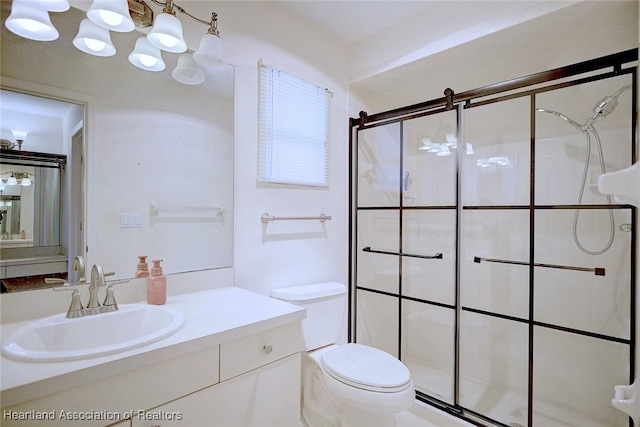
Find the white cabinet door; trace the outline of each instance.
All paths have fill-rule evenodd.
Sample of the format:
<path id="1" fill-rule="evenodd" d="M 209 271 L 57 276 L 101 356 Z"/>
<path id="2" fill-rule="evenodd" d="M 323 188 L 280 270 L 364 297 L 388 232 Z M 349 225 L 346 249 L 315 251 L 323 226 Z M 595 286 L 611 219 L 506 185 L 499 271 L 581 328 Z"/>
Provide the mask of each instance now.
<path id="1" fill-rule="evenodd" d="M 300 419 L 300 352 L 219 384 L 189 395 L 149 411 L 143 417 L 133 418 L 132 427 L 291 427 L 302 426 Z"/>

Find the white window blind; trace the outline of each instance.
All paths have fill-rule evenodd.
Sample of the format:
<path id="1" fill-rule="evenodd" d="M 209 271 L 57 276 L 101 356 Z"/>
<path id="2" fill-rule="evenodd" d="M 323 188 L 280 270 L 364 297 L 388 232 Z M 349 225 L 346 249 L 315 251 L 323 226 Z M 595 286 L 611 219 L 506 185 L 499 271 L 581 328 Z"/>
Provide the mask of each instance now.
<path id="1" fill-rule="evenodd" d="M 260 63 L 259 120 L 259 181 L 283 184 L 322 187 L 329 187 L 329 143 L 331 91 Z"/>

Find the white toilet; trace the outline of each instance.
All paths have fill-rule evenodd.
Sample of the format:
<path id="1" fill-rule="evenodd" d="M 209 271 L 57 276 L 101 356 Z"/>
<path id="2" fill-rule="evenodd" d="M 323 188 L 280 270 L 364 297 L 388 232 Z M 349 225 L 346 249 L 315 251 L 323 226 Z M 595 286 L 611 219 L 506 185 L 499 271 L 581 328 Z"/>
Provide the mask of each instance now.
<path id="1" fill-rule="evenodd" d="M 384 351 L 356 343 L 338 345 L 346 309 L 346 286 L 335 281 L 272 290 L 271 296 L 307 308 L 307 316 L 302 322 L 303 339 L 306 352 L 303 356 L 303 418 L 308 427 L 378 427 L 392 427 L 396 425 L 395 415 L 411 406 L 415 399 L 414 386 L 408 369 L 402 362 Z"/>

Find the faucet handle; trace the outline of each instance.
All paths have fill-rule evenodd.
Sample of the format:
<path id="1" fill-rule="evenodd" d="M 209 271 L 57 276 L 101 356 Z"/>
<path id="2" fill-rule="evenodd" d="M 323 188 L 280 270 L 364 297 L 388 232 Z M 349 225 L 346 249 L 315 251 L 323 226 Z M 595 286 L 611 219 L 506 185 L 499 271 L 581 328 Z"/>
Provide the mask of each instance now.
<path id="1" fill-rule="evenodd" d="M 102 305 L 106 311 L 117 311 L 118 309 L 117 303 L 115 297 L 113 286 L 116 285 L 129 282 L 129 280 L 122 280 L 118 281 L 115 281 L 107 285 L 105 298 Z"/>
<path id="2" fill-rule="evenodd" d="M 70 283 L 65 279 L 48 277 L 49 278 L 44 278 L 45 283 L 50 284 L 63 284 L 62 288 L 66 288 L 80 286 L 84 285 L 86 283 L 80 281 L 76 284 L 72 284 Z M 55 290 L 60 287 L 53 287 L 51 288 Z"/>
<path id="3" fill-rule="evenodd" d="M 44 278 L 45 283 L 50 284 L 63 284 L 64 288 L 65 287 L 73 286 L 71 284 L 67 282 L 67 280 L 59 278 L 54 278 L 46 277 L 48 278 Z M 52 286 L 52 289 L 56 290 L 56 288 Z"/>
<path id="4" fill-rule="evenodd" d="M 75 318 L 80 317 L 83 309 L 84 308 L 81 302 L 80 296 L 80 292 L 75 288 L 79 285 L 66 285 L 68 286 L 56 287 L 51 287 L 55 291 L 72 291 L 72 297 L 71 302 L 66 315 L 67 318 Z"/>

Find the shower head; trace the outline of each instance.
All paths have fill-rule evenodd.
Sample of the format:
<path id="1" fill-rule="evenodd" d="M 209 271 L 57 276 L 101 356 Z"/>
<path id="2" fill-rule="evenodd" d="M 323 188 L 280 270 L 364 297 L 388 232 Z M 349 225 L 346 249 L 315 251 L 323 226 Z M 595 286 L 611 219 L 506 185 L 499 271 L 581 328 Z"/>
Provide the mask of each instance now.
<path id="1" fill-rule="evenodd" d="M 540 108 L 536 108 L 536 111 L 551 114 L 561 118 L 565 120 L 578 129 L 584 132 L 593 128 L 592 126 L 599 117 L 605 117 L 612 113 L 619 104 L 617 100 L 621 94 L 632 87 L 632 85 L 627 85 L 622 87 L 612 95 L 606 96 L 599 101 L 594 107 L 593 110 L 594 114 L 582 125 L 569 118 L 563 114 L 553 110 L 544 109 Z"/>

